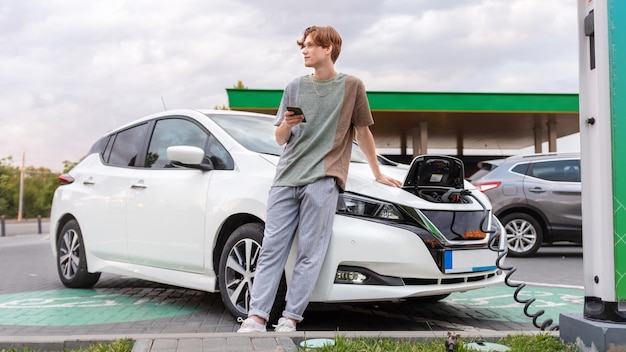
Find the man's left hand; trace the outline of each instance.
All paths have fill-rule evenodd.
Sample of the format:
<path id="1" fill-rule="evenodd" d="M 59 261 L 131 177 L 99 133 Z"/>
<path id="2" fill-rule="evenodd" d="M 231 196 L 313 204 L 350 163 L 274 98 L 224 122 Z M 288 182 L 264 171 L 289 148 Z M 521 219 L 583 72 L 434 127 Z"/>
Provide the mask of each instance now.
<path id="1" fill-rule="evenodd" d="M 402 186 L 402 182 L 392 177 L 385 175 L 381 173 L 381 174 L 376 177 L 376 181 L 380 183 L 394 187 L 400 187 Z"/>

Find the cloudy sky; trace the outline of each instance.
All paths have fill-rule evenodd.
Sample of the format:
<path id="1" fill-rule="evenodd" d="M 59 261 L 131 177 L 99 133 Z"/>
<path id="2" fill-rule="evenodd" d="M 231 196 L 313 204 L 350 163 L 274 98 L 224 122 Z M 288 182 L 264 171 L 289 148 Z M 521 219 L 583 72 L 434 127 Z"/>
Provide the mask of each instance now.
<path id="1" fill-rule="evenodd" d="M 341 33 L 344 44 L 336 67 L 338 71 L 359 76 L 370 91 L 508 92 L 578 93 L 577 2 L 570 0 L 323 0 L 304 2 L 280 0 L 251 1 L 233 0 L 118 0 L 96 1 L 70 0 L 0 0 L 0 159 L 13 156 L 13 165 L 19 165 L 25 152 L 27 165 L 62 171 L 63 160 L 78 161 L 97 138 L 111 129 L 135 119 L 168 108 L 211 108 L 228 104 L 226 90 L 241 80 L 248 88 L 281 89 L 294 77 L 308 73 L 296 43 L 304 29 L 311 25 L 332 25 Z"/>

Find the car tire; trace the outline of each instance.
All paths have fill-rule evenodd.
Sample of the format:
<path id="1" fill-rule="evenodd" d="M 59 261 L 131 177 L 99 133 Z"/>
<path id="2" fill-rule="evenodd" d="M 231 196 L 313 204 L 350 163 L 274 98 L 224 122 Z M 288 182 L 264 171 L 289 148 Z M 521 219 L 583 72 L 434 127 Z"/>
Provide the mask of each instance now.
<path id="1" fill-rule="evenodd" d="M 537 252 L 543 241 L 543 231 L 541 226 L 535 218 L 525 213 L 514 213 L 506 215 L 501 219 L 505 229 L 508 252 L 508 255 L 514 257 L 526 257 L 531 256 Z"/>
<path id="2" fill-rule="evenodd" d="M 241 226 L 234 231 L 224 245 L 221 255 L 219 265 L 218 284 L 223 303 L 229 312 L 236 318 L 246 318 L 248 313 L 252 286 L 254 279 L 254 275 L 261 248 L 264 230 L 264 226 L 259 223 L 249 223 Z M 285 274 L 283 273 L 270 314 L 270 321 L 276 321 L 281 316 L 285 306 L 285 297 L 287 289 Z"/>
<path id="3" fill-rule="evenodd" d="M 81 230 L 76 220 L 70 220 L 62 227 L 61 234 L 58 239 L 56 248 L 57 252 L 57 269 L 59 277 L 64 286 L 71 288 L 91 288 L 96 284 L 100 277 L 101 273 L 92 273 L 88 272 L 85 248 Z"/>

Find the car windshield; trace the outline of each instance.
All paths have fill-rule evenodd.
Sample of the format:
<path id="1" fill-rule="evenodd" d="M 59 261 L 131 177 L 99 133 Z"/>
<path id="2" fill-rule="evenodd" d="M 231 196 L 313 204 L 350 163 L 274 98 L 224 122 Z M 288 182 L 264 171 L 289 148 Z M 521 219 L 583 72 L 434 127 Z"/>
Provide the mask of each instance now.
<path id="1" fill-rule="evenodd" d="M 240 144 L 250 151 L 266 154 L 279 155 L 283 152 L 283 147 L 277 144 L 275 138 L 275 127 L 273 124 L 274 119 L 270 117 L 239 115 L 217 115 L 206 114 L 209 117 Z"/>
<path id="2" fill-rule="evenodd" d="M 275 140 L 275 129 L 273 117 L 252 116 L 244 115 L 228 115 L 206 114 L 209 117 L 240 144 L 250 151 L 266 154 L 279 155 L 283 152 L 283 147 L 278 145 Z M 355 142 L 354 142 L 351 157 L 351 162 L 367 163 L 367 159 Z"/>

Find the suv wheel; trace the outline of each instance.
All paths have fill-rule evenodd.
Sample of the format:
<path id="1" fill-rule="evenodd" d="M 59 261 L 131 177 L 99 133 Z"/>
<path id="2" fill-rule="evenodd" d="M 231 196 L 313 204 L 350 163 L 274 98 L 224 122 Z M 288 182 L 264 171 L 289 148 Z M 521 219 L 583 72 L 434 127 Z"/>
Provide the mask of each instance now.
<path id="1" fill-rule="evenodd" d="M 258 223 L 250 223 L 241 226 L 233 232 L 225 244 L 220 257 L 218 283 L 223 303 L 229 312 L 235 317 L 246 318 L 249 309 L 251 290 L 260 253 L 264 230 L 263 225 Z M 286 280 L 283 272 L 272 309 L 270 313 L 270 321 L 274 321 L 281 315 L 285 305 L 285 296 L 287 289 Z"/>
<path id="2" fill-rule="evenodd" d="M 504 225 L 506 233 L 506 238 L 509 255 L 515 257 L 525 257 L 530 256 L 537 252 L 541 245 L 543 240 L 542 228 L 536 219 L 529 215 L 524 213 L 513 213 L 503 217 L 502 222 Z"/>
<path id="3" fill-rule="evenodd" d="M 64 225 L 61 231 L 61 235 L 57 242 L 57 270 L 61 281 L 66 287 L 73 288 L 91 288 L 96 284 L 100 277 L 101 273 L 89 273 L 87 267 L 85 247 L 80 228 L 76 220 L 71 220 Z"/>

